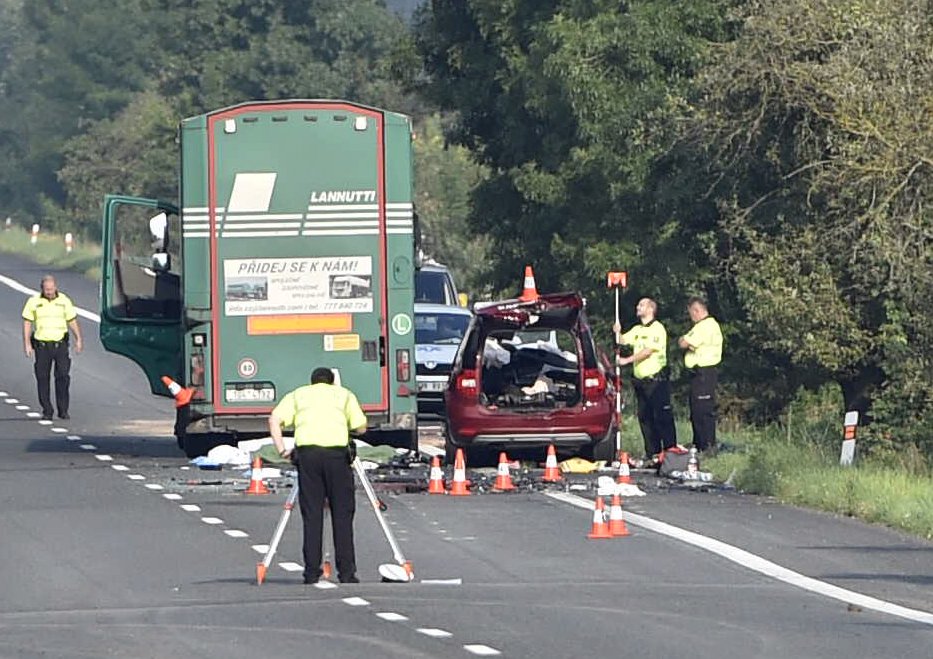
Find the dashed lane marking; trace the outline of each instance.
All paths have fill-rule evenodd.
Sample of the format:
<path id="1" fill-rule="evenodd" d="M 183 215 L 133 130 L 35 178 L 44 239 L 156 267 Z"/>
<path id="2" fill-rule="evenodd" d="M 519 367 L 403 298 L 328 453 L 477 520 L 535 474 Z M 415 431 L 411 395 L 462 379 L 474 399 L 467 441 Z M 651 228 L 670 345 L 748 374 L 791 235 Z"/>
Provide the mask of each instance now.
<path id="1" fill-rule="evenodd" d="M 267 553 L 269 549 L 269 545 L 258 544 L 252 545 L 252 549 L 258 553 L 263 554 Z"/>
<path id="2" fill-rule="evenodd" d="M 370 602 L 369 601 L 359 597 L 349 597 L 342 600 L 347 605 L 356 607 L 369 606 Z"/>
<path id="3" fill-rule="evenodd" d="M 462 646 L 467 651 L 480 656 L 496 656 L 502 654 L 499 650 L 483 644 L 466 644 Z"/>
<path id="4" fill-rule="evenodd" d="M 41 425 L 46 426 L 51 426 L 53 422 L 51 420 L 47 419 L 41 419 L 37 422 Z"/>
<path id="5" fill-rule="evenodd" d="M 28 405 L 18 405 L 17 404 L 16 409 L 20 411 L 25 411 L 30 409 Z"/>
<path id="6" fill-rule="evenodd" d="M 69 441 L 79 441 L 81 440 L 81 436 L 72 434 L 73 435 L 67 435 L 66 438 Z"/>
<path id="7" fill-rule="evenodd" d="M 175 493 L 166 493 L 162 495 L 165 499 L 172 501 L 175 501 L 183 499 L 182 495 Z"/>
<path id="8" fill-rule="evenodd" d="M 337 584 L 326 580 L 320 580 L 314 584 L 315 588 L 323 590 L 334 589 L 338 588 Z"/>
<path id="9" fill-rule="evenodd" d="M 419 628 L 415 631 L 424 635 L 434 638 L 448 638 L 454 635 L 450 632 L 442 629 L 436 628 Z"/>
<path id="10" fill-rule="evenodd" d="M 304 567 L 300 564 L 293 562 L 280 562 L 279 566 L 283 569 L 290 572 L 294 572 L 303 571 Z"/>
<path id="11" fill-rule="evenodd" d="M 183 510 L 187 512 L 198 512 L 201 510 L 200 506 L 193 504 L 181 504 L 180 507 Z"/>
<path id="12" fill-rule="evenodd" d="M 381 619 L 391 622 L 402 622 L 410 620 L 408 617 L 394 612 L 379 612 L 374 614 Z"/>
<path id="13" fill-rule="evenodd" d="M 19 403 L 19 400 L 15 398 L 6 398 L 5 401 L 7 404 L 11 404 L 14 405 Z"/>
<path id="14" fill-rule="evenodd" d="M 121 464 L 113 464 L 115 465 L 111 465 L 111 468 L 116 471 L 121 472 L 129 471 L 129 467 L 126 466 Z"/>
<path id="15" fill-rule="evenodd" d="M 29 412 L 25 415 L 30 418 L 39 418 L 42 414 L 38 412 Z"/>
<path id="16" fill-rule="evenodd" d="M 210 525 L 218 525 L 223 524 L 223 520 L 219 518 L 215 517 L 202 517 L 201 520 L 204 523 Z"/>
<path id="17" fill-rule="evenodd" d="M 243 538 L 248 537 L 248 533 L 244 531 L 236 529 L 228 529 L 223 532 L 230 537 L 237 538 Z"/>
<path id="18" fill-rule="evenodd" d="M 131 480 L 138 481 L 145 480 L 145 476 L 140 474 L 130 474 L 126 477 Z"/>
<path id="19" fill-rule="evenodd" d="M 8 392 L 2 391 L 0 391 L 0 397 L 6 397 L 9 395 Z"/>
<path id="20" fill-rule="evenodd" d="M 143 486 L 146 488 L 153 491 L 160 491 L 164 489 L 164 488 L 165 487 L 160 484 L 152 483 L 148 483 Z"/>
<path id="21" fill-rule="evenodd" d="M 98 460 L 104 462 L 112 461 L 113 460 L 112 456 L 104 454 L 96 454 L 95 457 Z"/>
<path id="22" fill-rule="evenodd" d="M 62 427 L 57 427 L 57 426 L 51 428 L 52 432 L 56 433 L 61 434 L 67 433 L 68 431 L 66 428 Z"/>
<path id="23" fill-rule="evenodd" d="M 90 444 L 81 444 L 79 448 L 90 451 L 92 450 L 96 450 L 97 449 L 96 445 Z"/>
<path id="24" fill-rule="evenodd" d="M 712 538 L 696 533 L 641 515 L 624 511 L 623 516 L 628 523 L 681 541 L 710 552 L 766 576 L 802 589 L 854 605 L 928 625 L 933 625 L 933 613 L 908 608 L 833 585 L 798 573 L 747 551 Z M 591 511 L 593 502 L 573 494 L 559 492 L 544 492 L 545 496 Z"/>

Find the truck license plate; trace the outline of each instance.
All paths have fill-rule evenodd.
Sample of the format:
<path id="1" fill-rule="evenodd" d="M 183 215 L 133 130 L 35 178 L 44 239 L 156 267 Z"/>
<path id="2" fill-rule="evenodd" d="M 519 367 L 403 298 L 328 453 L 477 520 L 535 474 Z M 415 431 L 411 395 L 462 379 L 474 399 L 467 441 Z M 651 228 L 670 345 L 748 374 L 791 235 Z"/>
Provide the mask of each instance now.
<path id="1" fill-rule="evenodd" d="M 275 398 L 275 390 L 271 388 L 264 388 L 260 389 L 250 388 L 242 389 L 226 389 L 225 394 L 225 398 L 227 402 L 272 402 Z"/>

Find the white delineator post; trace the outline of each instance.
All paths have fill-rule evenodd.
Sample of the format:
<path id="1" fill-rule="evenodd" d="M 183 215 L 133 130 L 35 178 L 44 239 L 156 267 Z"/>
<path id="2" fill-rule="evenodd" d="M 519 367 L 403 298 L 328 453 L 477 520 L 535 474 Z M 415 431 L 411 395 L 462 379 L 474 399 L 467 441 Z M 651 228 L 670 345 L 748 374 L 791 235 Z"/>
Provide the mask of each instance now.
<path id="1" fill-rule="evenodd" d="M 840 465 L 845 466 L 849 466 L 853 464 L 855 455 L 856 433 L 859 417 L 858 411 L 850 411 L 845 414 L 844 421 L 844 434 L 841 448 L 840 461 Z"/>
<path id="2" fill-rule="evenodd" d="M 67 232 L 64 237 L 65 246 L 66 250 L 66 254 L 72 252 L 74 244 L 73 236 L 71 232 Z"/>
<path id="3" fill-rule="evenodd" d="M 31 239 L 30 241 L 32 245 L 36 245 L 40 228 L 38 223 L 32 225 L 31 232 Z"/>
<path id="4" fill-rule="evenodd" d="M 8 216 L 5 221 L 5 230 L 9 231 L 11 229 L 12 225 L 12 218 Z"/>
<path id="5" fill-rule="evenodd" d="M 621 451 L 621 421 L 622 405 L 621 382 L 621 367 L 618 363 L 617 358 L 615 360 L 615 382 L 616 412 L 617 426 L 616 433 L 615 452 L 617 459 Z M 616 326 L 620 326 L 620 289 L 624 289 L 627 284 L 627 275 L 625 271 L 607 273 L 607 287 L 615 289 L 615 320 Z M 618 356 L 618 346 L 621 339 L 621 332 L 615 335 L 616 346 L 616 358 Z"/>

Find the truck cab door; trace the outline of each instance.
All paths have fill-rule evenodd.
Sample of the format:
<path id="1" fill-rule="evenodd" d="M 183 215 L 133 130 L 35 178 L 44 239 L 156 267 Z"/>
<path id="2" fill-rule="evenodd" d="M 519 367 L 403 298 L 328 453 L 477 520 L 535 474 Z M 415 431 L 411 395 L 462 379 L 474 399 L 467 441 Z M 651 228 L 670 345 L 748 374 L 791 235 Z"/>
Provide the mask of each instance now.
<path id="1" fill-rule="evenodd" d="M 182 354 L 183 310 L 181 242 L 181 226 L 177 207 L 169 203 L 151 199 L 107 195 L 104 202 L 102 273 L 100 312 L 100 339 L 106 350 L 126 356 L 138 364 L 146 374 L 153 394 L 169 396 L 169 392 L 160 379 L 164 374 L 183 384 L 183 358 Z"/>

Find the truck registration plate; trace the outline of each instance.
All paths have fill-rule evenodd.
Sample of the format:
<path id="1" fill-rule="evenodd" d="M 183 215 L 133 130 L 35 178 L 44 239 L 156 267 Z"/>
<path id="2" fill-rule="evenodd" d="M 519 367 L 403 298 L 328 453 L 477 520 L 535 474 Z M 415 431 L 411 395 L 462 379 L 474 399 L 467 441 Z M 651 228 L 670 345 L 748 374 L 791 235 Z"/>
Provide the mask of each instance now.
<path id="1" fill-rule="evenodd" d="M 253 388 L 245 388 L 241 389 L 229 388 L 225 390 L 225 398 L 227 402 L 235 403 L 236 402 L 272 402 L 275 398 L 275 390 L 272 388 L 263 388 L 259 389 Z"/>

